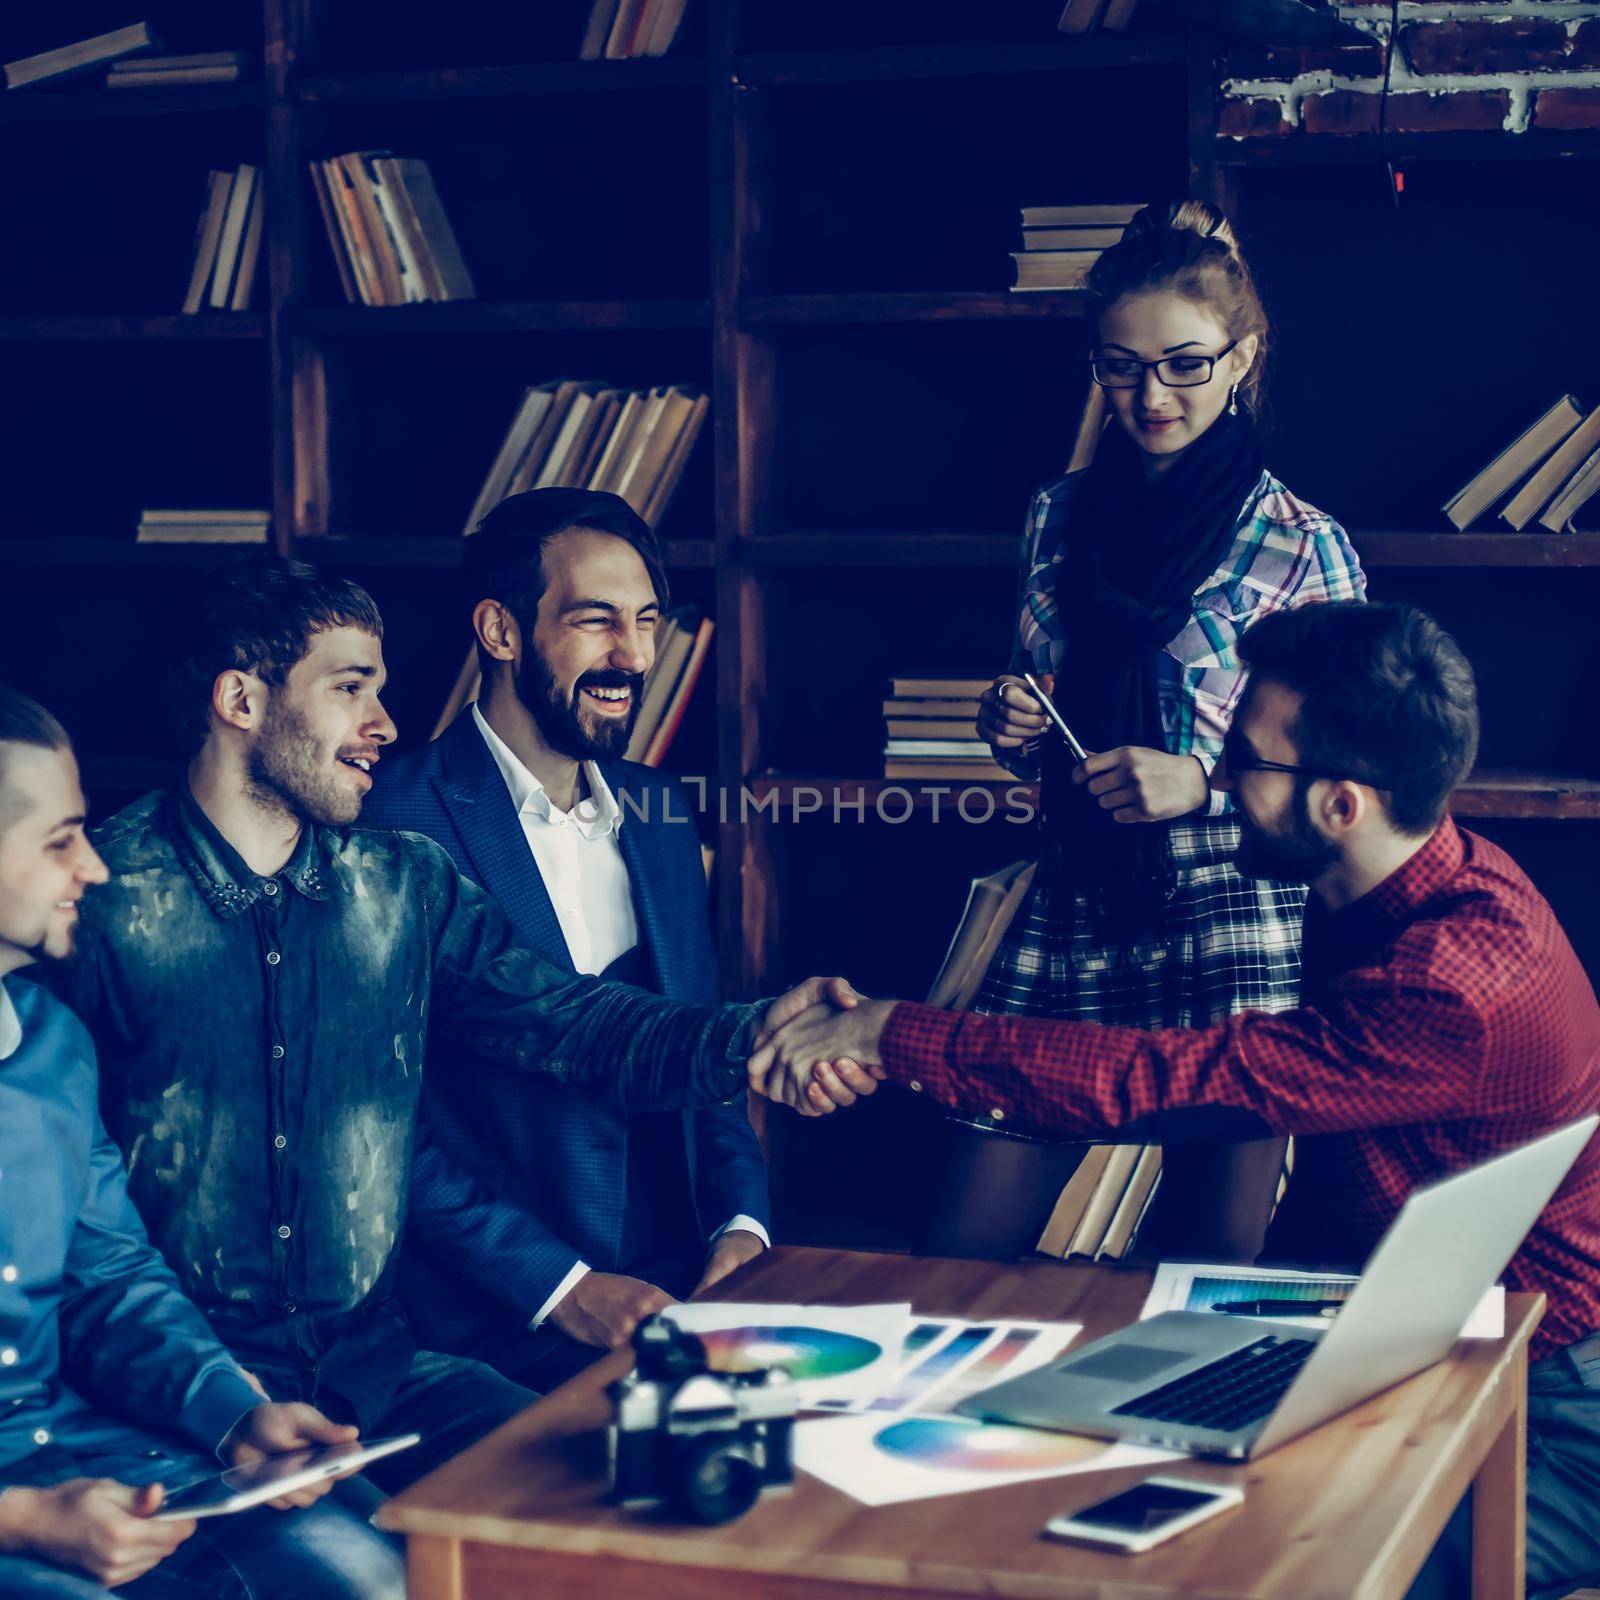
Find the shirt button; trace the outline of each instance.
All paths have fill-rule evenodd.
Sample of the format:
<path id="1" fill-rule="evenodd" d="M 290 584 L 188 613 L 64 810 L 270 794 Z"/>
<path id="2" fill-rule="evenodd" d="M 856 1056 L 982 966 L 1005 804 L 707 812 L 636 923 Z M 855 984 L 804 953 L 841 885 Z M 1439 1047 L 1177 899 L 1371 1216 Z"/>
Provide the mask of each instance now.
<path id="1" fill-rule="evenodd" d="M 908 1086 L 913 1092 L 921 1092 L 923 1087 L 919 1080 L 911 1080 Z"/>
<path id="2" fill-rule="evenodd" d="M 278 887 L 275 882 L 269 881 L 263 885 L 263 891 L 266 896 L 270 897 L 275 896 L 278 892 Z"/>
<path id="3" fill-rule="evenodd" d="M 284 1047 L 280 1045 L 273 1045 L 270 1052 L 271 1058 L 276 1060 L 284 1058 L 285 1052 Z"/>
<path id="4" fill-rule="evenodd" d="M 275 966 L 280 963 L 281 957 L 278 951 L 269 951 L 266 956 L 266 961 L 269 966 Z"/>
<path id="5" fill-rule="evenodd" d="M 1000 1108 L 992 1108 L 989 1113 L 991 1119 L 997 1122 L 1004 1120 L 1004 1111 Z"/>
<path id="6" fill-rule="evenodd" d="M 287 1141 L 285 1135 L 279 1134 L 274 1137 L 273 1141 L 274 1149 L 283 1150 L 286 1146 Z"/>
<path id="7" fill-rule="evenodd" d="M 34 1431 L 31 1438 L 36 1446 L 45 1446 L 51 1442 L 51 1436 L 48 1430 L 40 1428 Z"/>
<path id="8" fill-rule="evenodd" d="M 18 1351 L 12 1347 L 6 1347 L 0 1350 L 0 1365 L 10 1366 L 15 1364 L 18 1359 Z"/>
<path id="9" fill-rule="evenodd" d="M 15 1265 L 7 1264 L 0 1272 L 0 1279 L 9 1284 L 18 1281 L 18 1270 Z"/>
<path id="10" fill-rule="evenodd" d="M 284 1303 L 283 1309 L 286 1314 L 294 1314 L 297 1310 L 297 1304 L 291 1301 Z"/>
<path id="11" fill-rule="evenodd" d="M 291 1236 L 291 1228 L 287 1225 L 279 1225 L 276 1231 L 278 1237 L 283 1240 L 288 1240 Z"/>

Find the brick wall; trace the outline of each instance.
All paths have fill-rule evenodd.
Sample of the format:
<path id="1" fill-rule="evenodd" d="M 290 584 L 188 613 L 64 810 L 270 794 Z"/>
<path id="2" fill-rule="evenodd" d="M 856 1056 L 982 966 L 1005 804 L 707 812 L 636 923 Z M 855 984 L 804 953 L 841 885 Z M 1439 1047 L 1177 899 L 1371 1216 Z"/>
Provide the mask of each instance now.
<path id="1" fill-rule="evenodd" d="M 1600 0 L 1517 0 L 1496 4 L 1483 0 L 1446 4 L 1402 0 L 1386 123 L 1390 132 L 1574 130 L 1600 128 Z M 1222 63 L 1220 133 L 1236 138 L 1377 133 L 1392 13 L 1389 0 L 1349 0 L 1336 6 L 1340 15 L 1371 36 L 1371 44 L 1307 50 L 1231 45 Z"/>

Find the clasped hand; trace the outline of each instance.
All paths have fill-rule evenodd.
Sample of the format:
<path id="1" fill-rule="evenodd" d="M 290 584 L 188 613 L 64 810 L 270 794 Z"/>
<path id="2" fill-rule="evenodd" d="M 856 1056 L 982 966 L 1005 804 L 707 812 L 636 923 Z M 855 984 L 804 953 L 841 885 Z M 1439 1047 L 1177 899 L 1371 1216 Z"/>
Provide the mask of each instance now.
<path id="1" fill-rule="evenodd" d="M 1192 813 L 1208 803 L 1210 778 L 1198 759 L 1190 755 L 1176 755 L 1146 747 L 1126 746 L 1089 755 L 1072 773 L 1073 783 L 1087 787 L 1102 810 L 1110 811 L 1115 822 L 1125 824 L 1168 821 Z"/>
<path id="2" fill-rule="evenodd" d="M 857 993 L 846 979 L 812 979 L 784 996 L 769 1009 L 747 1067 L 750 1090 L 809 1116 L 823 1115 L 873 1092 L 883 1077 L 879 1042 L 893 1002 L 871 1000 Z"/>

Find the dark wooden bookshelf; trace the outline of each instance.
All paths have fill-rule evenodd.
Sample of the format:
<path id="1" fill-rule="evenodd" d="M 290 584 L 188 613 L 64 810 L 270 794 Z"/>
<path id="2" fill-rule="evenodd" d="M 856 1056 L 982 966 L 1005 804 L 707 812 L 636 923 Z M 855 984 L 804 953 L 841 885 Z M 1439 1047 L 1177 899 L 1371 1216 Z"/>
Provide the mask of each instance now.
<path id="1" fill-rule="evenodd" d="M 1280 136 L 1216 139 L 1214 153 L 1216 163 L 1227 168 L 1335 168 L 1394 159 L 1398 163 L 1427 165 L 1469 163 L 1519 165 L 1550 161 L 1588 161 L 1600 159 L 1600 133 L 1589 131 L 1562 132 L 1536 129 L 1519 134 L 1469 131 L 1425 134 L 1391 134 L 1382 140 L 1371 134 L 1304 136 L 1295 131 Z"/>
<path id="2" fill-rule="evenodd" d="M 1017 294 L 1006 291 L 969 290 L 890 293 L 753 295 L 741 301 L 738 312 L 741 324 L 751 328 L 890 323 L 1025 321 L 1083 318 L 1086 300 L 1081 291 L 1033 291 Z"/>
<path id="3" fill-rule="evenodd" d="M 1541 528 L 1519 531 L 1476 531 L 1358 532 L 1351 534 L 1367 566 L 1393 568 L 1495 568 L 1499 567 L 1562 568 L 1600 567 L 1600 533 L 1550 534 Z"/>
<path id="4" fill-rule="evenodd" d="M 68 89 L 39 86 L 0 95 L 0 126 L 70 123 L 231 111 L 258 112 L 267 104 L 267 93 L 261 82 L 246 82 L 228 84 L 184 85 L 167 88 L 152 86 L 122 89 Z"/>
<path id="5" fill-rule="evenodd" d="M 397 570 L 452 571 L 460 567 L 464 541 L 459 538 L 402 536 L 345 538 L 326 536 L 302 538 L 295 543 L 294 554 L 301 560 L 358 573 L 363 570 Z M 710 539 L 667 539 L 662 540 L 662 552 L 669 569 L 708 570 L 714 568 L 714 544 Z"/>
<path id="6" fill-rule="evenodd" d="M 835 808 L 864 808 L 870 818 L 881 801 L 887 805 L 893 826 L 908 797 L 916 814 L 932 814 L 936 807 L 951 821 L 957 814 L 957 796 L 987 794 L 994 804 L 992 815 L 974 799 L 967 807 L 967 817 L 1001 824 L 1008 798 L 1016 796 L 1036 804 L 1038 788 L 1022 780 L 923 780 L 876 778 L 838 778 L 767 773 L 756 778 L 749 787 L 759 801 L 774 801 L 796 821 L 812 815 L 826 820 Z M 1464 818 L 1510 821 L 1549 820 L 1600 820 L 1600 779 L 1578 778 L 1553 774 L 1485 771 L 1477 773 L 1456 791 L 1451 803 L 1452 814 Z M 822 810 L 814 809 L 817 796 L 822 797 Z"/>
<path id="7" fill-rule="evenodd" d="M 708 65 L 702 60 L 671 55 L 662 58 L 613 61 L 565 61 L 523 65 L 444 67 L 428 70 L 342 73 L 297 77 L 290 82 L 294 99 L 313 105 L 389 104 L 418 106 L 444 102 L 511 100 L 552 95 L 615 94 L 641 90 L 705 89 Z"/>
<path id="8" fill-rule="evenodd" d="M 988 41 L 737 55 L 732 66 L 736 83 L 753 88 L 818 87 L 845 84 L 1100 71 L 1108 67 L 1136 67 L 1180 64 L 1187 56 L 1182 34 L 1124 34 L 1100 32 L 1071 38 L 1060 36 L 1012 41 Z"/>
<path id="9" fill-rule="evenodd" d="M 296 331 L 305 335 L 335 337 L 398 337 L 429 333 L 446 334 L 635 329 L 702 329 L 710 325 L 710 305 L 706 300 L 661 298 L 612 301 L 540 301 L 520 303 L 465 301 L 386 307 L 348 306 L 306 307 L 292 317 Z"/>
<path id="10" fill-rule="evenodd" d="M 260 312 L 209 312 L 186 315 L 175 313 L 147 313 L 83 315 L 45 313 L 32 316 L 0 316 L 0 343 L 45 344 L 76 342 L 254 340 L 265 338 L 268 319 Z"/>

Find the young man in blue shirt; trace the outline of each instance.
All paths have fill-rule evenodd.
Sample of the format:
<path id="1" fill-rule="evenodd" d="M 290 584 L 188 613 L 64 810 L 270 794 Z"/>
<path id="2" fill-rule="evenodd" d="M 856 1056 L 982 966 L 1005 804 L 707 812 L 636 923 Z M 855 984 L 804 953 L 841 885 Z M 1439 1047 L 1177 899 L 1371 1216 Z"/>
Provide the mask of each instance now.
<path id="1" fill-rule="evenodd" d="M 327 1486 L 296 1493 L 287 1518 L 265 1508 L 207 1522 L 151 1520 L 166 1486 L 268 1454 L 355 1438 L 307 1404 L 270 1404 L 215 1337 L 147 1239 L 127 1194 L 121 1157 L 99 1121 L 94 1048 L 78 1019 L 44 990 L 16 975 L 32 963 L 71 955 L 81 899 L 108 876 L 84 832 L 84 807 L 73 756 L 61 726 L 29 699 L 0 686 L 0 1594 L 84 1598 L 110 1587 L 141 1600 L 386 1597 L 403 1594 L 401 1559 L 387 1540 L 333 1501 L 312 1507 Z"/>

